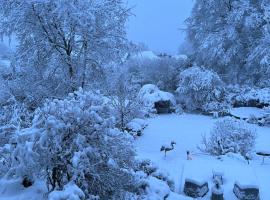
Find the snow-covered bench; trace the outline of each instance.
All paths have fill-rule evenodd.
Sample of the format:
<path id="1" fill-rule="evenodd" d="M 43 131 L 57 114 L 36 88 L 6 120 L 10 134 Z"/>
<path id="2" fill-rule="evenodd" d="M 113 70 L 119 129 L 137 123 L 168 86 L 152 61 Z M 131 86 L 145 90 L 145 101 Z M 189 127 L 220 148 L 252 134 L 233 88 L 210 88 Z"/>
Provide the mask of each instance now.
<path id="1" fill-rule="evenodd" d="M 258 187 L 255 185 L 242 185 L 238 182 L 237 181 L 234 185 L 234 187 L 233 191 L 236 197 L 240 200 L 258 200 L 260 199 L 259 194 L 259 187 Z"/>
<path id="2" fill-rule="evenodd" d="M 184 193 L 188 196 L 195 198 L 203 197 L 207 194 L 209 190 L 208 183 L 206 182 L 200 182 L 196 180 L 190 179 L 185 179 L 184 189 Z"/>

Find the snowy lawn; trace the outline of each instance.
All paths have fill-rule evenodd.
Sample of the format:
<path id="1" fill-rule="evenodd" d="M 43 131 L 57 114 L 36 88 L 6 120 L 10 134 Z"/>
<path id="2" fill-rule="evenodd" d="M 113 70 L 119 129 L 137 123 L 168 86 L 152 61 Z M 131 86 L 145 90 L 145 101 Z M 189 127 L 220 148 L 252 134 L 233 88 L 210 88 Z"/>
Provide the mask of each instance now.
<path id="1" fill-rule="evenodd" d="M 249 118 L 251 116 L 255 116 L 253 117 L 259 118 L 264 116 L 265 112 L 263 109 L 252 107 L 241 107 L 237 108 L 232 108 L 230 112 L 232 115 L 242 118 Z"/>
<path id="2" fill-rule="evenodd" d="M 1 181 L 0 179 L 0 200 L 41 200 L 46 198 L 44 198 L 45 196 L 44 195 L 47 191 L 46 184 L 45 186 L 44 182 L 36 181 L 34 185 L 33 186 L 28 188 L 24 188 L 22 184 L 21 185 L 21 180 L 6 180 L 2 179 Z"/>
<path id="3" fill-rule="evenodd" d="M 239 181 L 242 184 L 259 186 L 261 198 L 263 200 L 268 200 L 270 196 L 270 192 L 269 188 L 270 182 L 270 158 L 266 158 L 264 166 L 261 164 L 262 160 L 261 158 L 256 158 L 248 165 L 246 161 L 236 156 L 223 156 L 221 160 L 220 160 L 215 157 L 204 154 L 199 151 L 197 146 L 201 144 L 202 134 L 208 134 L 213 126 L 213 125 L 216 120 L 206 116 L 188 114 L 178 115 L 162 115 L 155 118 L 149 119 L 149 125 L 145 130 L 143 136 L 136 141 L 136 147 L 139 159 L 149 159 L 161 169 L 167 171 L 169 174 L 171 179 L 175 181 L 176 192 L 182 193 L 185 178 L 192 178 L 199 181 L 204 180 L 208 182 L 210 191 L 213 183 L 212 180 L 212 171 L 222 171 L 224 174 L 224 198 L 232 200 L 236 199 L 233 193 L 233 188 L 235 181 Z M 270 151 L 270 128 L 256 126 L 258 136 L 256 145 L 256 149 L 259 150 Z M 169 145 L 172 140 L 177 143 L 174 150 L 167 153 L 167 158 L 164 157 L 164 152 L 160 152 L 161 145 Z M 188 150 L 192 152 L 192 160 L 186 160 L 186 151 Z M 208 193 L 205 199 L 209 199 L 211 192 Z"/>

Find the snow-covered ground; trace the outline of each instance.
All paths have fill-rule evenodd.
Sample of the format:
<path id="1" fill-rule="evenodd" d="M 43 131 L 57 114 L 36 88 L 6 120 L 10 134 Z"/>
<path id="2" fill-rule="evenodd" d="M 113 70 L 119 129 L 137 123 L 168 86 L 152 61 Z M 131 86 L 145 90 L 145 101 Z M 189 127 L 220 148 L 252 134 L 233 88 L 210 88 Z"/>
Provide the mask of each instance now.
<path id="1" fill-rule="evenodd" d="M 248 118 L 252 116 L 256 117 L 257 118 L 263 117 L 265 113 L 266 112 L 262 109 L 253 107 L 241 107 L 237 108 L 232 108 L 230 112 L 232 115 L 242 118 Z"/>
<path id="2" fill-rule="evenodd" d="M 0 181 L 0 200 L 41 200 L 45 199 L 45 194 L 47 190 L 46 185 L 43 183 L 45 182 L 36 181 L 34 185 L 33 186 L 28 188 L 24 188 L 20 180 L 7 180 L 3 179 L 1 180 Z"/>
<path id="3" fill-rule="evenodd" d="M 243 185 L 254 185 L 258 186 L 260 190 L 261 200 L 269 200 L 270 194 L 269 186 L 270 184 L 270 158 L 266 158 L 262 166 L 262 158 L 256 158 L 248 165 L 246 161 L 240 157 L 234 155 L 228 156 L 224 156 L 220 159 L 200 152 L 197 147 L 201 144 L 202 135 L 209 133 L 216 119 L 202 115 L 186 114 L 178 115 L 172 114 L 170 115 L 161 115 L 154 118 L 148 119 L 148 125 L 144 132 L 143 136 L 138 138 L 135 145 L 139 159 L 149 159 L 163 171 L 168 173 L 170 179 L 174 180 L 177 193 L 183 194 L 183 187 L 185 178 L 193 179 L 199 181 L 207 181 L 211 190 L 213 184 L 212 179 L 213 171 L 224 173 L 224 197 L 228 200 L 237 200 L 233 193 L 233 187 L 236 180 Z M 47 199 L 45 195 L 47 190 L 45 184 L 37 181 L 33 187 L 23 188 L 20 181 L 12 181 L 0 180 L 0 200 L 26 200 Z M 256 146 L 257 150 L 270 151 L 270 127 L 261 127 L 254 125 L 249 125 L 256 127 L 258 135 Z M 167 157 L 164 156 L 164 152 L 160 152 L 161 145 L 169 145 L 171 141 L 175 141 L 176 145 L 174 150 L 167 153 Z M 156 179 L 150 178 L 149 182 L 153 183 L 155 186 L 154 190 L 157 190 L 163 194 L 162 187 L 167 189 L 163 184 Z M 169 200 L 177 200 L 190 199 L 183 196 L 179 196 L 174 193 L 170 193 Z M 186 151 L 192 151 L 192 160 L 186 160 Z M 211 191 L 203 199 L 210 199 Z M 149 199 L 157 200 L 156 196 L 149 197 Z"/>
<path id="4" fill-rule="evenodd" d="M 223 171 L 225 180 L 223 186 L 225 199 L 233 200 L 236 199 L 233 193 L 233 186 L 236 180 L 242 184 L 253 185 L 258 185 L 260 189 L 261 200 L 268 200 L 270 197 L 270 192 L 269 188 L 270 182 L 270 159 L 267 158 L 264 165 L 261 164 L 262 160 L 261 158 L 256 158 L 248 165 L 246 161 L 236 156 L 224 156 L 220 161 L 215 157 L 200 153 L 197 146 L 201 144 L 202 135 L 209 133 L 214 123 L 217 120 L 206 116 L 187 114 L 181 115 L 162 115 L 155 118 L 149 119 L 149 126 L 144 130 L 144 135 L 137 140 L 136 145 L 137 152 L 140 159 L 149 159 L 155 164 L 163 170 L 168 172 L 171 179 L 175 181 L 176 192 L 182 193 L 183 189 L 183 185 L 185 178 L 192 178 L 199 181 L 204 180 L 208 182 L 210 190 L 212 186 L 212 171 Z M 258 136 L 256 145 L 256 149 L 270 151 L 270 128 L 256 126 Z M 160 146 L 168 144 L 173 140 L 177 143 L 174 150 L 168 153 L 166 159 L 164 156 L 164 152 L 160 152 Z M 185 159 L 187 150 L 191 151 L 193 155 L 193 159 L 189 161 Z M 210 199 L 210 193 L 209 191 L 205 199 Z"/>

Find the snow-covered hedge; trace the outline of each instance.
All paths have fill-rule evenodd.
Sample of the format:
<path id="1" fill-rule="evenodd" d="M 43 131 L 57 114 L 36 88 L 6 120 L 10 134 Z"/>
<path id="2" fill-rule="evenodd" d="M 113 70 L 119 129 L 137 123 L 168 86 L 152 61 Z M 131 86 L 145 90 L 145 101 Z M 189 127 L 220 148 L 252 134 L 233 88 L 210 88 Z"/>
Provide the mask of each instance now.
<path id="1" fill-rule="evenodd" d="M 175 192 L 175 187 L 174 182 L 170 179 L 168 174 L 162 171 L 155 165 L 149 160 L 143 160 L 139 162 L 138 169 L 139 171 L 136 172 L 141 179 L 143 180 L 141 186 L 142 187 L 144 191 L 144 195 L 140 196 L 142 197 L 138 199 L 147 200 L 161 200 L 165 199 L 172 200 L 176 200 L 191 199 Z"/>
<path id="2" fill-rule="evenodd" d="M 233 88 L 231 87 L 227 89 L 229 89 L 233 95 L 231 99 L 231 101 L 234 107 L 244 107 L 242 106 L 249 107 L 257 107 L 262 108 L 265 106 L 269 106 L 270 104 L 270 88 Z"/>
<path id="3" fill-rule="evenodd" d="M 179 80 L 179 86 L 177 90 L 176 89 L 178 99 L 187 109 L 194 110 L 204 110 L 206 107 L 208 111 L 211 106 L 206 104 L 210 104 L 213 102 L 222 102 L 224 97 L 224 92 L 223 83 L 217 73 L 195 66 L 187 69 L 180 73 Z M 219 104 L 216 104 L 212 109 L 220 109 L 216 107 Z"/>
<path id="4" fill-rule="evenodd" d="M 152 112 L 156 112 L 155 105 L 155 103 L 160 102 L 168 102 L 171 104 L 169 105 L 172 109 L 176 104 L 176 101 L 174 95 L 168 92 L 161 91 L 158 87 L 152 84 L 146 84 L 148 85 L 144 85 L 140 90 L 138 96 L 139 98 L 142 102 L 144 106 L 147 110 L 148 111 Z"/>
<path id="5" fill-rule="evenodd" d="M 253 149 L 255 145 L 256 135 L 256 131 L 249 127 L 249 126 L 246 122 L 237 120 L 227 117 L 216 122 L 210 134 L 210 138 L 203 137 L 203 146 L 204 144 L 203 150 L 213 155 L 224 155 L 228 153 L 239 153 L 245 157 L 249 157 L 249 155 Z"/>
<path id="6" fill-rule="evenodd" d="M 23 129 L 12 139 L 11 148 L 12 155 L 11 158 L 12 162 L 7 174 L 10 177 L 29 177 L 29 179 L 34 180 L 45 176 L 50 190 L 61 190 L 68 182 L 73 181 L 84 193 L 87 199 L 92 195 L 98 196 L 102 199 L 120 199 L 128 193 L 136 190 L 136 182 L 132 173 L 134 162 L 134 152 L 132 146 L 132 139 L 125 134 L 114 128 L 114 119 L 111 115 L 110 109 L 106 104 L 104 98 L 101 94 L 93 92 L 85 92 L 81 90 L 69 95 L 66 99 L 49 101 L 43 106 L 36 111 L 34 119 L 30 128 Z"/>

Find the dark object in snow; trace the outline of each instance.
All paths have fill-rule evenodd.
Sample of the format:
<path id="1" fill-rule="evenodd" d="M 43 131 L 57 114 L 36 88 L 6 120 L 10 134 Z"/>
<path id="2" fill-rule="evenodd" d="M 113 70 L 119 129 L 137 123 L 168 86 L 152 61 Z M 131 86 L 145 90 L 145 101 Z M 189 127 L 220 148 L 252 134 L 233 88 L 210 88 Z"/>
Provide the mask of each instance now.
<path id="1" fill-rule="evenodd" d="M 33 185 L 33 181 L 28 178 L 29 177 L 24 177 L 22 181 L 22 185 L 26 188 L 32 186 Z"/>
<path id="2" fill-rule="evenodd" d="M 238 100 L 234 99 L 233 102 L 233 107 L 250 107 L 263 108 L 269 106 L 269 103 L 263 102 L 262 102 L 258 99 L 254 99 L 242 100 L 244 99 Z"/>
<path id="3" fill-rule="evenodd" d="M 157 112 L 157 114 L 166 114 L 171 113 L 173 112 L 173 108 L 171 107 L 173 107 L 170 101 L 169 100 L 167 101 L 161 101 L 155 102 L 154 106 Z"/>
<path id="4" fill-rule="evenodd" d="M 206 182 L 201 183 L 194 180 L 188 179 L 186 179 L 185 182 L 184 189 L 184 193 L 188 196 L 193 197 L 191 198 L 196 198 L 203 197 L 207 194 L 209 190 L 208 185 L 208 183 Z"/>
<path id="5" fill-rule="evenodd" d="M 265 157 L 270 157 L 270 152 L 257 152 L 256 154 L 260 156 L 264 156 L 263 157 L 262 165 L 264 162 Z"/>
<path id="6" fill-rule="evenodd" d="M 260 200 L 259 193 L 259 188 L 256 186 L 243 186 L 236 182 L 234 186 L 234 187 L 233 191 L 236 197 L 240 200 Z"/>
<path id="7" fill-rule="evenodd" d="M 170 151 L 174 149 L 174 145 L 177 143 L 173 141 L 171 142 L 171 146 L 162 146 L 160 150 L 160 151 L 164 151 L 165 153 L 165 158 L 166 156 L 167 151 Z"/>
<path id="8" fill-rule="evenodd" d="M 192 157 L 190 151 L 187 151 L 187 160 L 192 160 Z"/>
<path id="9" fill-rule="evenodd" d="M 212 191 L 211 200 L 224 200 L 223 193 L 223 187 L 222 189 L 221 184 L 219 180 L 217 179 L 216 179 L 214 187 L 213 186 Z"/>
<path id="10" fill-rule="evenodd" d="M 219 194 L 217 194 L 213 192 L 211 198 L 211 200 L 224 200 L 223 193 Z"/>

